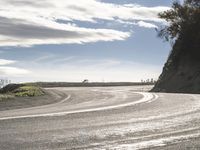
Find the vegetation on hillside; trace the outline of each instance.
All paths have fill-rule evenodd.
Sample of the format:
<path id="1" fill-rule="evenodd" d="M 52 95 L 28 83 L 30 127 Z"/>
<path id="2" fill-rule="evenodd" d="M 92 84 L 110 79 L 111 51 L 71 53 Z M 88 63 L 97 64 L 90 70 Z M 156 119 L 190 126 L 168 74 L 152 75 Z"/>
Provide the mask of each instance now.
<path id="1" fill-rule="evenodd" d="M 20 87 L 14 91 L 14 95 L 16 96 L 25 97 L 26 96 L 27 97 L 40 96 L 44 94 L 44 93 L 41 89 L 40 87 L 36 86 L 25 85 L 25 86 Z"/>
<path id="2" fill-rule="evenodd" d="M 200 64 L 200 0 L 185 0 L 183 4 L 176 2 L 173 3 L 172 9 L 166 11 L 159 14 L 160 18 L 164 19 L 169 23 L 165 27 L 161 28 L 158 32 L 159 37 L 163 38 L 167 41 L 173 41 L 174 43 L 173 48 L 166 63 L 160 76 L 158 81 L 152 91 L 175 92 L 198 93 L 200 93 L 200 85 L 199 87 L 200 79 L 200 72 L 199 68 Z"/>
<path id="3" fill-rule="evenodd" d="M 29 85 L 25 84 L 10 84 L 5 87 L 1 89 L 0 90 L 0 100 L 11 99 L 15 97 L 29 97 L 40 96 L 44 95 L 44 91 L 38 86 Z"/>
<path id="4" fill-rule="evenodd" d="M 200 1 L 198 0 L 185 0 L 184 4 L 181 5 L 180 3 L 176 2 L 173 3 L 172 9 L 159 14 L 160 18 L 164 19 L 168 22 L 168 26 L 166 26 L 160 30 L 158 35 L 168 41 L 171 40 L 175 40 L 175 44 L 173 49 L 177 49 L 176 52 L 171 52 L 176 54 L 171 54 L 173 55 L 180 55 L 181 53 L 186 55 L 186 54 L 190 56 L 193 59 L 200 60 L 200 43 L 199 45 L 200 39 Z"/>
<path id="5" fill-rule="evenodd" d="M 161 29 L 158 35 L 166 40 L 175 39 L 183 36 L 188 33 L 188 31 L 200 31 L 198 30 L 200 23 L 200 1 L 198 0 L 185 0 L 184 4 L 182 5 L 178 2 L 174 2 L 171 9 L 167 11 L 163 12 L 159 14 L 159 17 L 166 20 L 167 21 L 169 25 Z"/>

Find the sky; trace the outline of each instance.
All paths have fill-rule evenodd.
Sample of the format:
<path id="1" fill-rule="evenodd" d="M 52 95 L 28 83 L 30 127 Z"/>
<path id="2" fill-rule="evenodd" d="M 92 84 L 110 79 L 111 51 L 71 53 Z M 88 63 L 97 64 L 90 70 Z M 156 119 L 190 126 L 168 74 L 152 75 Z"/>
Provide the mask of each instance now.
<path id="1" fill-rule="evenodd" d="M 171 45 L 157 37 L 156 30 L 168 24 L 163 20 L 158 17 L 158 13 L 169 10 L 173 1 L 171 0 L 77 0 L 45 0 L 41 1 L 29 0 L 5 0 L 0 2 L 0 78 L 8 78 L 15 82 L 55 81 L 75 82 L 79 82 L 87 79 L 92 82 L 117 82 L 121 81 L 130 82 L 135 82 L 152 78 L 157 79 L 159 75 L 171 49 Z"/>

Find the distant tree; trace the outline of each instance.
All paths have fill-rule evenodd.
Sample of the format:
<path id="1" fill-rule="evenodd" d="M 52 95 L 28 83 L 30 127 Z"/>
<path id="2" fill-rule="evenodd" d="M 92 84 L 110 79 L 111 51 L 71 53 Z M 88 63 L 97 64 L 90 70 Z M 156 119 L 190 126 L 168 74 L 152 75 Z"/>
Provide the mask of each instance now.
<path id="1" fill-rule="evenodd" d="M 89 83 L 89 80 L 87 79 L 85 79 L 81 82 L 84 83 Z"/>
<path id="2" fill-rule="evenodd" d="M 163 28 L 159 29 L 158 30 L 158 36 L 162 38 L 164 38 L 164 40 L 169 41 L 177 38 L 183 35 L 185 35 L 183 34 L 189 30 L 187 29 L 195 28 L 198 30 L 200 30 L 196 28 L 200 28 L 200 0 L 185 0 L 183 4 L 181 4 L 178 2 L 177 1 L 173 3 L 172 8 L 172 9 L 166 11 L 159 14 L 159 17 L 167 21 L 168 23 L 168 25 Z"/>

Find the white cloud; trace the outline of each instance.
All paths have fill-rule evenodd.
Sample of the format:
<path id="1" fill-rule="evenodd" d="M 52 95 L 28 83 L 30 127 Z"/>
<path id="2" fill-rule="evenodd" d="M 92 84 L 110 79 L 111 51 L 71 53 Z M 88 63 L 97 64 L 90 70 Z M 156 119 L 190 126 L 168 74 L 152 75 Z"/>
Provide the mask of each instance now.
<path id="1" fill-rule="evenodd" d="M 17 62 L 13 60 L 1 59 L 0 60 L 0 75 L 13 76 L 24 75 L 29 73 L 31 72 L 25 69 L 22 69 L 17 67 L 5 66 L 8 65 L 13 64 Z"/>
<path id="2" fill-rule="evenodd" d="M 0 45 L 3 46 L 28 46 L 36 44 L 57 44 L 78 43 L 78 44 L 90 42 L 104 41 L 123 40 L 129 37 L 130 33 L 126 32 L 122 32 L 114 30 L 108 29 L 90 29 L 78 27 L 74 26 L 70 24 L 60 24 L 55 22 L 42 20 L 36 24 L 25 21 L 27 20 L 11 19 L 0 17 Z"/>
<path id="3" fill-rule="evenodd" d="M 0 59 L 0 67 L 2 65 L 6 65 L 15 63 L 17 61 L 3 59 Z"/>
<path id="4" fill-rule="evenodd" d="M 159 27 L 154 24 L 150 23 L 149 23 L 142 21 L 140 21 L 136 24 L 140 26 L 140 27 L 151 28 L 157 28 Z"/>
<path id="5" fill-rule="evenodd" d="M 127 21 L 118 20 L 116 21 L 123 24 L 132 25 L 136 25 L 140 27 L 149 28 L 158 28 L 158 26 L 154 25 L 156 24 L 146 22 L 144 21 L 133 22 Z"/>
<path id="6" fill-rule="evenodd" d="M 114 20 L 115 17 L 119 18 L 123 20 L 130 20 L 137 19 L 141 20 L 162 21 L 157 17 L 157 13 L 169 9 L 168 7 L 159 6 L 155 7 L 145 7 L 135 4 L 129 4 L 121 5 L 110 3 L 105 3 L 100 1 L 94 0 L 78 0 L 74 1 L 68 0 L 44 0 L 40 2 L 33 0 L 7 0 L 1 2 L 2 6 L 2 12 L 7 10 L 6 14 L 12 14 L 17 13 L 22 15 L 23 17 L 18 16 L 17 18 L 30 18 L 30 16 L 36 17 L 39 16 L 53 20 L 57 19 L 72 20 L 91 21 L 96 22 L 95 18 L 109 20 Z M 8 12 L 11 8 L 12 11 Z M 3 7 L 6 5 L 8 7 Z"/>
<path id="7" fill-rule="evenodd" d="M 97 19 L 101 19 L 106 20 L 113 21 L 117 19 L 125 22 L 129 22 L 135 20 L 162 22 L 162 20 L 157 17 L 157 14 L 162 11 L 169 9 L 168 7 L 145 7 L 133 4 L 123 5 L 114 4 L 110 3 L 105 3 L 100 1 L 94 0 L 73 0 L 75 1 L 67 0 L 45 0 L 41 1 L 31 0 L 7 0 L 5 1 L 0 1 L 0 46 L 28 46 L 40 44 L 59 44 L 78 43 L 78 44 L 90 42 L 105 41 L 124 40 L 129 37 L 131 33 L 119 31 L 108 29 L 96 29 L 79 27 L 73 23 L 69 23 L 65 24 L 58 21 L 58 20 L 74 22 L 76 20 L 80 21 L 97 22 Z"/>
<path id="8" fill-rule="evenodd" d="M 15 76 L 24 75 L 30 73 L 30 71 L 23 69 L 14 67 L 0 66 L 0 74 L 2 75 L 11 76 Z"/>

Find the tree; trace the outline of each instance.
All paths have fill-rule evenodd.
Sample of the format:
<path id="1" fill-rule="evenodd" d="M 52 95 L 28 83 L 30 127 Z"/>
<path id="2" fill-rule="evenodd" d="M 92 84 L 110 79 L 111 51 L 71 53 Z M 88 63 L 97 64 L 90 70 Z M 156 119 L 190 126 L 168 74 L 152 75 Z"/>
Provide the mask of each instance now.
<path id="1" fill-rule="evenodd" d="M 168 23 L 168 25 L 163 28 L 160 29 L 158 33 L 158 36 L 165 39 L 167 41 L 179 38 L 179 37 L 184 36 L 184 35 L 188 30 L 189 29 L 194 28 L 192 27 L 199 28 L 200 26 L 200 0 L 185 0 L 183 5 L 182 5 L 178 2 L 174 2 L 171 9 L 167 11 L 163 12 L 159 14 L 159 17 L 167 21 Z"/>

